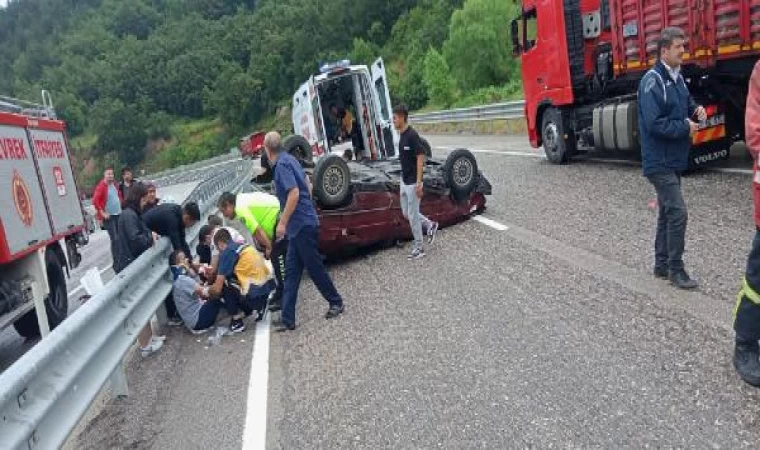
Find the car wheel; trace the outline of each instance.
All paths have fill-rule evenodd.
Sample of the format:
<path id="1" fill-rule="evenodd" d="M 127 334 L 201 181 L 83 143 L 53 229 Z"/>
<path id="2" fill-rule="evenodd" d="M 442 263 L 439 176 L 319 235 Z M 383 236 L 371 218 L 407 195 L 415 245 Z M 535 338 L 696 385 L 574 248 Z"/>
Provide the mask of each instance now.
<path id="1" fill-rule="evenodd" d="M 299 135 L 291 135 L 284 140 L 283 149 L 292 155 L 304 166 L 313 166 L 313 154 L 311 146 L 306 139 Z"/>
<path id="2" fill-rule="evenodd" d="M 476 159 L 470 151 L 465 149 L 457 149 L 449 154 L 443 167 L 444 174 L 444 178 L 455 199 L 460 200 L 468 198 L 479 182 L 479 173 Z"/>
<path id="3" fill-rule="evenodd" d="M 564 120 L 561 111 L 555 108 L 548 108 L 545 113 L 542 122 L 542 137 L 544 150 L 548 160 L 554 164 L 567 164 L 574 149 L 574 141 L 569 137 L 565 137 L 566 132 Z"/>
<path id="4" fill-rule="evenodd" d="M 48 281 L 50 288 L 50 294 L 45 298 L 45 303 L 49 327 L 51 331 L 63 322 L 67 315 L 68 311 L 68 301 L 66 283 L 63 270 L 58 260 L 52 252 L 49 252 L 46 260 Z M 31 310 L 14 323 L 14 327 L 19 334 L 25 338 L 33 338 L 40 335 L 40 331 L 35 311 Z"/>
<path id="5" fill-rule="evenodd" d="M 350 170 L 346 161 L 341 157 L 335 154 L 331 154 L 324 157 L 318 162 L 314 171 L 313 180 L 313 187 L 314 195 L 322 206 L 329 208 L 336 208 L 344 206 L 350 202 L 352 191 Z"/>

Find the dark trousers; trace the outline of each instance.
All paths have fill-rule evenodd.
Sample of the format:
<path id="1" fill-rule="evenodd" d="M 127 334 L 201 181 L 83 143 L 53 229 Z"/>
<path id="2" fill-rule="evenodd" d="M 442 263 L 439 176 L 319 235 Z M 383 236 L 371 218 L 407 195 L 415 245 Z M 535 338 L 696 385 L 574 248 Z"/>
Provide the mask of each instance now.
<path id="1" fill-rule="evenodd" d="M 230 316 L 233 317 L 240 313 L 241 309 L 246 313 L 250 313 L 250 309 L 246 307 L 245 300 L 242 295 L 239 287 L 226 281 L 225 282 L 222 289 L 222 299 L 225 308 Z"/>
<path id="2" fill-rule="evenodd" d="M 288 250 L 288 240 L 284 238 L 280 240 L 272 243 L 271 262 L 273 266 L 277 285 L 274 293 L 273 303 L 281 305 L 284 288 L 284 284 L 286 269 L 286 258 Z"/>
<path id="3" fill-rule="evenodd" d="M 256 311 L 260 317 L 263 317 L 267 304 L 267 301 L 271 292 L 276 289 L 276 285 L 275 281 L 270 279 L 267 282 L 260 286 L 251 285 L 245 299 L 246 307 L 250 308 L 250 311 Z"/>
<path id="4" fill-rule="evenodd" d="M 672 273 L 684 270 L 683 256 L 685 245 L 685 236 L 688 217 L 687 208 L 681 192 L 681 176 L 674 171 L 654 174 L 647 177 L 656 190 L 659 208 L 655 246 L 655 265 L 659 268 L 667 268 Z"/>
<path id="5" fill-rule="evenodd" d="M 220 309 L 222 305 L 222 302 L 215 300 L 209 300 L 202 305 L 199 314 L 197 323 L 193 329 L 196 330 L 204 330 L 214 325 Z"/>
<path id="6" fill-rule="evenodd" d="M 114 261 L 117 256 L 117 249 L 118 223 L 119 215 L 112 215 L 107 219 L 103 219 L 103 227 L 107 232 L 109 236 L 111 249 L 112 258 Z"/>
<path id="7" fill-rule="evenodd" d="M 742 289 L 738 295 L 735 313 L 734 329 L 736 333 L 736 341 L 756 343 L 760 338 L 760 295 L 757 293 L 760 292 L 760 229 L 756 231 L 748 258 Z"/>
<path id="8" fill-rule="evenodd" d="M 316 227 L 308 226 L 301 229 L 296 235 L 288 237 L 289 243 L 288 252 L 286 258 L 286 266 L 282 310 L 282 322 L 287 325 L 295 325 L 298 291 L 304 268 L 307 270 L 312 280 L 321 294 L 331 306 L 342 306 L 343 302 L 324 266 L 321 254 L 318 249 L 318 231 Z"/>

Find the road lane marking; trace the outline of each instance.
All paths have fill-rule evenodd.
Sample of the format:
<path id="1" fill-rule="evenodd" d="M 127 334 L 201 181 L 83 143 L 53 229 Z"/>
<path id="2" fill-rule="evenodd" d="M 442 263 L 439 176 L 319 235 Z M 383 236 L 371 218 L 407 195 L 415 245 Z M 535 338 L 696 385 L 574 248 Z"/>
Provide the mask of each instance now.
<path id="1" fill-rule="evenodd" d="M 267 416 L 270 335 L 271 313 L 267 313 L 265 318 L 260 322 L 256 326 L 247 397 L 247 406 L 243 437 L 243 450 L 264 450 L 266 446 Z"/>
<path id="2" fill-rule="evenodd" d="M 498 231 L 508 231 L 509 227 L 500 223 L 482 216 L 478 215 L 471 218 L 480 223 L 495 229 Z"/>
<path id="3" fill-rule="evenodd" d="M 70 297 L 74 295 L 78 292 L 84 290 L 84 286 L 81 284 L 74 289 L 67 295 Z M 99 271 L 101 275 L 101 276 L 107 271 L 113 268 L 111 263 L 104 268 Z"/>

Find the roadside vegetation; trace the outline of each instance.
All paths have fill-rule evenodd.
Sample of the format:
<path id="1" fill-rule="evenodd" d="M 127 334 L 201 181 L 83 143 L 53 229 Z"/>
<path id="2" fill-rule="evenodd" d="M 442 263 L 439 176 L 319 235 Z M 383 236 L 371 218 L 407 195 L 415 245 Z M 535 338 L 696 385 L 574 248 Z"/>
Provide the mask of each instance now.
<path id="1" fill-rule="evenodd" d="M 515 3 L 501 0 L 132 0 L 11 0 L 0 16 L 0 94 L 36 100 L 41 89 L 50 89 L 58 112 L 68 123 L 80 183 L 88 187 L 100 176 L 103 166 L 128 164 L 150 172 L 227 152 L 241 136 L 257 129 L 275 128 L 289 133 L 289 100 L 298 84 L 317 71 L 319 62 L 349 58 L 354 63 L 370 64 L 378 55 L 386 60 L 393 102 L 406 104 L 413 110 L 458 107 L 508 100 L 520 96 L 519 68 L 511 55 L 508 32 L 508 21 L 516 15 Z"/>

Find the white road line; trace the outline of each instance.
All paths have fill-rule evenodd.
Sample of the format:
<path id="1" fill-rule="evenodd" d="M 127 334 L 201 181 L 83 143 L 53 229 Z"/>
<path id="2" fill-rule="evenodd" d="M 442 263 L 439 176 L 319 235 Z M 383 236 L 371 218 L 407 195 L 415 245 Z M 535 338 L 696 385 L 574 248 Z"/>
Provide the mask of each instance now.
<path id="1" fill-rule="evenodd" d="M 493 220 L 478 215 L 471 218 L 480 223 L 495 229 L 498 231 L 505 231 L 509 229 L 509 227 Z"/>
<path id="2" fill-rule="evenodd" d="M 80 291 L 84 290 L 84 286 L 80 284 L 75 289 L 68 293 L 69 297 L 73 296 L 76 293 Z M 106 271 L 112 269 L 112 264 L 111 263 L 104 268 L 99 271 L 102 276 Z"/>
<path id="3" fill-rule="evenodd" d="M 270 322 L 271 313 L 267 313 L 266 317 L 256 325 L 255 336 L 248 389 L 246 416 L 243 437 L 243 450 L 265 450 L 266 444 L 268 386 L 269 364 Z"/>

